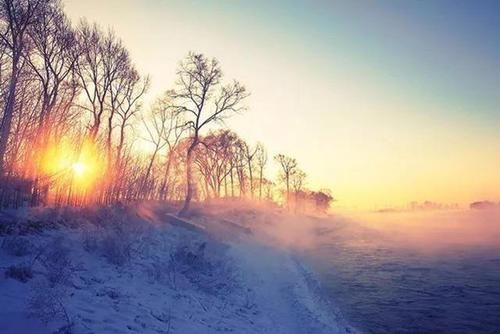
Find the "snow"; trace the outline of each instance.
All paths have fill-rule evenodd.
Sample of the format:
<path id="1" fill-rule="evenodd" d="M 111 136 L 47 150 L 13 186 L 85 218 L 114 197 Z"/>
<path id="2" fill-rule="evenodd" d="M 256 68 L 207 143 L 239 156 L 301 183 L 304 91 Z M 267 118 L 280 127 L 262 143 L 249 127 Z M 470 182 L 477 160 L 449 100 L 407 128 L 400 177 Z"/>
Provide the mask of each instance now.
<path id="1" fill-rule="evenodd" d="M 348 325 L 331 302 L 322 297 L 320 285 L 310 270 L 299 259 L 292 242 L 305 233 L 304 228 L 297 230 L 295 236 L 280 234 L 284 221 L 291 226 L 299 226 L 300 221 L 291 222 L 291 218 L 283 214 L 233 209 L 229 210 L 208 210 L 185 221 L 168 214 L 162 206 L 145 204 L 140 207 L 86 210 L 70 209 L 57 213 L 37 212 L 17 223 L 17 232 L 0 233 L 0 267 L 5 270 L 10 266 L 33 263 L 33 277 L 24 283 L 10 277 L 0 277 L 0 333 L 52 333 L 71 323 L 71 333 L 326 333 L 354 333 L 354 329 Z M 28 240 L 31 249 L 25 254 L 6 249 L 5 244 L 12 244 L 13 234 L 19 239 Z M 56 310 L 48 322 L 42 322 L 33 301 L 41 295 L 45 310 Z M 46 230 L 19 228 L 23 224 L 43 224 L 50 219 L 58 221 L 58 225 L 49 224 Z M 56 279 L 67 274 L 68 280 Z"/>

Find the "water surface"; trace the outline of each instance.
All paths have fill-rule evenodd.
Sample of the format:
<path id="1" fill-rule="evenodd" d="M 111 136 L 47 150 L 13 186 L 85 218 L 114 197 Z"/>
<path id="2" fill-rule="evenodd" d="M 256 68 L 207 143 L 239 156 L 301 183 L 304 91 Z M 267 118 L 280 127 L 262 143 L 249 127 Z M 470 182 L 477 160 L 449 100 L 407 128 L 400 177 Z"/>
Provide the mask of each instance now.
<path id="1" fill-rule="evenodd" d="M 448 211 L 443 212 L 370 214 L 352 216 L 348 219 L 336 219 L 331 228 L 318 228 L 316 242 L 308 251 L 311 260 L 332 299 L 338 304 L 347 318 L 357 327 L 368 333 L 499 333 L 500 327 L 500 211 Z"/>

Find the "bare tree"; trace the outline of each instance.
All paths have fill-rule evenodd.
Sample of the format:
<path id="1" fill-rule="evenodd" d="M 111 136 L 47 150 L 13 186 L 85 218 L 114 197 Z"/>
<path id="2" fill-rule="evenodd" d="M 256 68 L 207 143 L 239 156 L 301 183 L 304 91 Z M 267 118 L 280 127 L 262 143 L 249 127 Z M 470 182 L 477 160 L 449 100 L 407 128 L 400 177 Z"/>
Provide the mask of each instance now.
<path id="1" fill-rule="evenodd" d="M 217 59 L 209 59 L 202 54 L 190 53 L 180 64 L 177 73 L 176 89 L 171 92 L 176 108 L 179 113 L 183 114 L 192 137 L 191 143 L 187 150 L 186 161 L 186 179 L 187 187 L 184 205 L 179 214 L 184 215 L 188 212 L 193 193 L 193 177 L 192 173 L 193 157 L 193 152 L 200 142 L 201 130 L 213 122 L 220 121 L 234 113 L 244 110 L 240 102 L 248 95 L 244 86 L 235 81 L 226 85 L 222 85 L 222 72 Z"/>
<path id="2" fill-rule="evenodd" d="M 111 91 L 113 84 L 118 77 L 123 68 L 128 66 L 130 62 L 128 52 L 123 46 L 120 40 L 111 32 L 104 34 L 97 25 L 91 25 L 82 20 L 78 29 L 78 51 L 80 55 L 79 60 L 76 64 L 76 72 L 80 80 L 88 106 L 81 106 L 86 110 L 90 111 L 92 119 L 89 129 L 90 137 L 95 140 L 100 129 L 103 117 L 106 110 L 106 103 Z"/>
<path id="3" fill-rule="evenodd" d="M 153 145 L 153 147 L 149 162 L 142 182 L 141 189 L 141 193 L 145 193 L 148 185 L 149 177 L 154 163 L 159 151 L 165 147 L 166 143 L 164 140 L 164 136 L 169 120 L 167 113 L 162 110 L 163 109 L 157 107 L 153 107 L 150 117 L 142 120 L 148 136 L 144 139 Z"/>
<path id="4" fill-rule="evenodd" d="M 41 95 L 39 91 L 39 85 L 29 72 L 23 71 L 18 82 L 15 112 L 13 116 L 12 125 L 8 148 L 6 154 L 5 163 L 5 171 L 11 172 L 15 170 L 17 166 L 22 168 L 18 169 L 25 175 L 31 175 L 33 165 L 29 163 L 33 154 L 33 150 L 28 148 L 37 137 L 38 135 L 36 128 L 38 114 L 41 102 Z"/>
<path id="5" fill-rule="evenodd" d="M 263 186 L 263 179 L 264 169 L 267 163 L 268 158 L 266 149 L 262 143 L 258 143 L 256 149 L 256 163 L 259 169 L 259 200 L 262 200 Z"/>
<path id="6" fill-rule="evenodd" d="M 241 139 L 234 143 L 233 148 L 233 167 L 235 171 L 238 180 L 239 190 L 239 198 L 246 196 L 246 176 L 247 178 L 246 169 L 247 166 L 246 151 L 245 147 L 246 143 Z"/>
<path id="7" fill-rule="evenodd" d="M 281 168 L 281 178 L 284 182 L 286 187 L 286 198 L 287 206 L 289 209 L 290 191 L 290 179 L 292 175 L 296 170 L 297 166 L 297 161 L 293 158 L 286 156 L 282 154 L 277 154 L 274 158 L 276 162 L 278 162 Z"/>
<path id="8" fill-rule="evenodd" d="M 244 143 L 244 153 L 249 173 L 249 178 L 250 196 L 253 200 L 254 194 L 254 187 L 253 170 L 254 158 L 257 152 L 257 146 L 253 149 L 251 149 L 249 144 L 245 142 Z"/>
<path id="9" fill-rule="evenodd" d="M 74 65 L 77 59 L 77 54 L 75 50 L 76 41 L 75 36 L 70 23 L 60 7 L 53 7 L 41 14 L 39 19 L 35 25 L 33 25 L 29 31 L 33 45 L 33 51 L 27 55 L 28 62 L 40 83 L 42 96 L 42 103 L 40 112 L 38 118 L 38 130 L 42 136 L 42 140 L 50 135 L 50 128 L 52 124 L 51 115 L 56 105 L 64 95 L 60 92 L 65 89 L 71 90 L 76 83 L 72 79 Z"/>
<path id="10" fill-rule="evenodd" d="M 119 163 L 122 155 L 123 147 L 125 143 L 126 127 L 131 126 L 131 122 L 141 107 L 139 101 L 149 87 L 149 78 L 147 77 L 141 81 L 140 77 L 136 71 L 131 71 L 122 86 L 118 96 L 122 95 L 118 99 L 118 108 L 116 112 L 119 119 L 119 138 L 116 155 Z"/>
<path id="11" fill-rule="evenodd" d="M 147 166 L 141 191 L 144 191 L 149 179 L 153 165 L 160 151 L 167 146 L 172 149 L 173 140 L 178 141 L 183 130 L 184 126 L 182 118 L 182 114 L 178 113 L 176 108 L 172 104 L 169 96 L 166 96 L 157 100 L 152 109 L 150 115 L 147 119 L 143 119 L 144 126 L 148 135 L 146 140 L 153 144 L 153 151 L 148 166 Z"/>
<path id="12" fill-rule="evenodd" d="M 163 139 L 166 145 L 164 173 L 164 177 L 160 187 L 160 198 L 165 200 L 169 191 L 171 172 L 175 157 L 175 151 L 186 129 L 185 122 L 183 118 L 183 114 L 177 112 L 171 101 L 169 94 L 167 93 L 164 97 L 159 99 L 158 102 L 169 116 L 169 122 L 165 132 L 164 131 Z"/>
<path id="13" fill-rule="evenodd" d="M 55 2 L 50 0 L 2 0 L 0 3 L 0 38 L 10 56 L 11 61 L 10 68 L 10 74 L 0 129 L 0 173 L 4 173 L 4 159 L 9 139 L 16 100 L 16 92 L 19 76 L 21 69 L 20 65 L 23 55 L 26 51 L 27 45 L 28 29 L 36 23 L 42 13 Z"/>
<path id="14" fill-rule="evenodd" d="M 194 161 L 205 180 L 205 183 L 210 187 L 215 198 L 221 198 L 222 184 L 230 172 L 231 166 L 232 152 L 233 154 L 232 146 L 237 142 L 238 138 L 236 134 L 228 130 L 223 130 L 223 131 L 212 133 L 202 138 L 202 145 L 196 152 Z"/>
<path id="15" fill-rule="evenodd" d="M 149 77 L 142 79 L 134 68 L 129 68 L 127 75 L 121 77 L 118 84 L 112 88 L 111 100 L 113 105 L 114 113 L 116 113 L 116 119 L 118 130 L 118 141 L 116 146 L 114 163 L 116 167 L 114 175 L 114 181 L 112 187 L 114 188 L 113 195 L 118 199 L 123 192 L 124 179 L 126 176 L 126 155 L 131 152 L 126 152 L 126 140 L 127 128 L 131 128 L 135 117 L 142 107 L 140 101 L 142 97 L 149 87 Z M 110 124 L 108 124 L 108 135 L 107 139 L 108 153 L 108 157 L 109 161 L 113 161 L 111 155 L 112 155 L 111 148 L 112 143 L 111 138 Z M 110 120 L 113 121 L 113 116 Z M 111 130 L 113 125 L 111 123 Z"/>
<path id="16" fill-rule="evenodd" d="M 294 194 L 295 208 L 295 212 L 297 212 L 299 207 L 299 200 L 303 192 L 303 188 L 306 177 L 306 173 L 300 169 L 295 169 L 291 175 L 291 183 L 293 190 Z"/>
<path id="17" fill-rule="evenodd" d="M 332 192 L 328 189 L 323 189 L 316 192 L 311 192 L 309 196 L 311 197 L 314 202 L 315 208 L 316 211 L 320 213 L 325 214 L 327 213 L 330 207 L 330 206 L 335 200 L 331 193 Z"/>

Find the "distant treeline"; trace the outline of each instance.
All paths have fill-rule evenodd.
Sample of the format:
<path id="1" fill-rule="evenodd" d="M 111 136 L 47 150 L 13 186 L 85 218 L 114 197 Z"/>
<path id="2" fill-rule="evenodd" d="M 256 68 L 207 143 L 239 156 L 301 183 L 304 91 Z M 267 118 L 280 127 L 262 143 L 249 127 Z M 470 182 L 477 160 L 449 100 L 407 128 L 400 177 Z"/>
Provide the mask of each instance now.
<path id="1" fill-rule="evenodd" d="M 478 201 L 474 202 L 469 205 L 470 209 L 500 209 L 500 202 L 496 203 L 495 202 L 484 200 L 486 201 Z"/>

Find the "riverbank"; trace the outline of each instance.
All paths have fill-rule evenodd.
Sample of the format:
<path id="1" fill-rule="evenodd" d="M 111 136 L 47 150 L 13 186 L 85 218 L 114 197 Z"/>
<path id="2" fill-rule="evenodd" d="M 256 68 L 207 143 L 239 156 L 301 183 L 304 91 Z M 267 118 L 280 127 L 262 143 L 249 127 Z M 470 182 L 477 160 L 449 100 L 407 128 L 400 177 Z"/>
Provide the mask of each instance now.
<path id="1" fill-rule="evenodd" d="M 162 206 L 149 204 L 139 206 L 86 209 L 58 209 L 24 213 L 13 221 L 2 223 L 0 265 L 4 273 L 0 279 L 0 333 L 34 332 L 39 333 L 123 333 L 129 332 L 150 333 L 350 333 L 355 332 L 333 308 L 322 301 L 317 282 L 309 271 L 297 261 L 293 251 L 294 233 L 305 234 L 298 229 L 299 223 L 283 213 L 236 208 L 199 211 L 187 220 L 175 221 Z"/>

